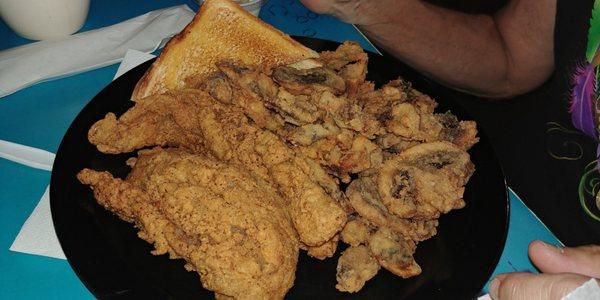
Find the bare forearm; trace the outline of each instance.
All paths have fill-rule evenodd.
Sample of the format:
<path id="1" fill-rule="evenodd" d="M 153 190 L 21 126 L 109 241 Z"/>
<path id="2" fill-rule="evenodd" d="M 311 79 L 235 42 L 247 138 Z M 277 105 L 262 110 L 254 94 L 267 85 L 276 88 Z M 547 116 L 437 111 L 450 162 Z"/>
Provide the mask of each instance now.
<path id="1" fill-rule="evenodd" d="M 339 17 L 343 20 L 356 24 L 379 46 L 425 74 L 449 86 L 475 94 L 493 97 L 506 97 L 526 92 L 543 83 L 553 71 L 553 40 L 555 0 L 513 0 L 502 10 L 495 15 L 472 15 L 446 9 L 417 0 L 355 0 L 351 1 L 337 1 L 327 12 Z M 308 2 L 321 5 L 325 2 Z M 312 6 L 317 10 L 324 8 Z"/>
<path id="2" fill-rule="evenodd" d="M 398 14 L 383 17 L 384 22 L 378 22 L 359 26 L 374 42 L 413 67 L 447 85 L 479 94 L 501 94 L 503 89 L 499 84 L 506 84 L 506 57 L 498 31 L 493 20 L 490 16 L 472 16 L 438 7 L 419 1 L 400 1 L 399 5 L 395 8 Z"/>

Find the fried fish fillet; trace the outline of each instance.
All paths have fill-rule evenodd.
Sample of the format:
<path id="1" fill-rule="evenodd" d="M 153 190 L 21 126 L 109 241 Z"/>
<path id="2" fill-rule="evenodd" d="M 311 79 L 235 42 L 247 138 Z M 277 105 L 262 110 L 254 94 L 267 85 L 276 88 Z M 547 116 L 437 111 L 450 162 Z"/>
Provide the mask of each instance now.
<path id="1" fill-rule="evenodd" d="M 127 180 L 115 179 L 110 173 L 84 169 L 77 175 L 80 181 L 91 186 L 95 197 L 100 204 L 126 221 L 134 223 L 139 230 L 138 236 L 155 245 L 154 255 L 169 253 L 171 258 L 182 258 L 186 260 L 186 268 L 198 272 L 204 287 L 219 294 L 239 299 L 282 299 L 293 284 L 299 245 L 284 201 L 268 184 L 244 170 L 206 156 L 175 149 L 155 149 L 141 151 Z"/>
<path id="2" fill-rule="evenodd" d="M 318 165 L 289 149 L 282 140 L 268 130 L 262 129 L 251 122 L 239 108 L 221 103 L 212 98 L 208 93 L 198 90 L 183 90 L 145 98 L 137 101 L 136 105 L 117 119 L 111 112 L 102 120 L 93 125 L 88 134 L 89 141 L 101 151 L 107 153 L 122 153 L 149 146 L 178 146 L 200 153 L 207 152 L 220 160 L 248 169 L 259 178 L 272 184 L 287 200 L 292 220 L 302 242 L 309 246 L 319 246 L 333 238 L 341 229 L 346 221 L 346 215 L 338 203 L 344 196 L 332 179 Z"/>

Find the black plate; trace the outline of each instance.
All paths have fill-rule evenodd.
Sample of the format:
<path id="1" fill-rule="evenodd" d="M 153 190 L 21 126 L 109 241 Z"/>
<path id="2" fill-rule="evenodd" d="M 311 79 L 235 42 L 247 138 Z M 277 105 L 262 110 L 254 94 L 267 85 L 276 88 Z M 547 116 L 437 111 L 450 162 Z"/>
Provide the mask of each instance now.
<path id="1" fill-rule="evenodd" d="M 100 153 L 87 140 L 87 132 L 91 125 L 110 111 L 120 115 L 133 105 L 129 99 L 135 84 L 152 62 L 147 62 L 120 77 L 105 88 L 81 111 L 68 130 L 57 152 L 51 179 L 51 211 L 57 235 L 70 264 L 88 289 L 99 298 L 125 297 L 164 298 L 214 298 L 213 293 L 202 288 L 197 273 L 184 271 L 182 260 L 170 260 L 165 256 L 150 255 L 151 246 L 137 237 L 133 227 L 97 205 L 89 188 L 81 184 L 75 178 L 78 171 L 85 167 L 109 171 L 116 176 L 123 177 L 130 171 L 124 161 L 134 154 L 108 155 Z M 506 188 L 502 172 L 488 138 L 480 131 L 481 140 L 470 152 L 477 170 L 466 187 L 465 197 L 467 205 L 464 209 L 452 212 L 440 219 L 439 232 L 434 238 L 419 244 L 416 257 L 424 272 L 419 276 L 405 280 L 383 270 L 357 294 L 340 293 L 335 288 L 335 270 L 340 251 L 332 258 L 320 262 L 301 253 L 294 286 L 286 296 L 290 299 L 333 299 L 337 298 L 376 299 L 388 298 L 457 299 L 472 298 L 478 294 L 496 266 L 505 242 L 508 225 L 508 205 Z M 398 62 L 370 53 L 368 78 L 380 85 L 402 74 L 416 83 L 416 87 L 427 93 L 431 91 L 427 82 Z M 453 99 L 437 98 L 440 111 L 450 110 L 461 119 L 471 119 Z M 338 43 L 308 38 L 296 38 L 316 51 L 336 49 Z"/>

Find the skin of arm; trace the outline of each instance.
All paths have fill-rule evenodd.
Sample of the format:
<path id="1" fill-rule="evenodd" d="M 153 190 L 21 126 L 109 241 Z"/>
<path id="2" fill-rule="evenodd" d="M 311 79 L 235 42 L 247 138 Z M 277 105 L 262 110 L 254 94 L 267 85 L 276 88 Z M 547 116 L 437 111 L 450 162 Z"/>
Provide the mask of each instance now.
<path id="1" fill-rule="evenodd" d="M 334 15 L 343 21 L 357 25 L 372 41 L 391 54 L 428 76 L 446 85 L 472 94 L 493 98 L 506 98 L 525 93 L 534 89 L 547 80 L 554 70 L 554 31 L 556 8 L 556 0 L 512 0 L 504 7 L 493 15 L 469 14 L 451 10 L 430 4 L 420 0 L 301 0 L 304 5 L 315 12 Z"/>

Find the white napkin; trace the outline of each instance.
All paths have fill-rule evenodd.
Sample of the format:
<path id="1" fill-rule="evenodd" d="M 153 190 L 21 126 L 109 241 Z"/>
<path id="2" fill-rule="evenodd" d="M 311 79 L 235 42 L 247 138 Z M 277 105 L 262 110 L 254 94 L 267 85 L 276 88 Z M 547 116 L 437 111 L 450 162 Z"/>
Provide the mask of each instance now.
<path id="1" fill-rule="evenodd" d="M 37 205 L 31 214 L 25 222 L 10 248 L 11 251 L 19 252 L 62 259 L 66 259 L 56 235 L 53 225 L 52 220 L 49 202 L 49 188 L 47 187 L 45 192 Z M 44 150 L 16 144 L 0 140 L 0 156 L 29 166 L 47 170 L 51 170 L 53 154 Z M 123 59 L 113 79 L 115 79 L 136 66 L 155 57 L 154 55 L 149 54 L 135 50 L 128 50 Z M 41 160 L 39 157 L 39 153 L 47 154 Z M 4 143 L 9 146 L 3 148 Z M 22 151 L 14 151 L 18 149 Z M 28 155 L 32 153 L 35 155 Z"/>
<path id="2" fill-rule="evenodd" d="M 562 300 L 581 300 L 588 299 L 586 300 L 595 299 L 600 299 L 600 287 L 598 283 L 598 279 L 592 278 L 576 289 L 571 292 L 567 295 L 562 298 Z"/>
<path id="3" fill-rule="evenodd" d="M 38 204 L 34 209 L 32 213 L 25 222 L 19 233 L 10 248 L 11 251 L 51 257 L 61 259 L 66 259 L 55 232 L 50 211 L 49 196 L 49 186 L 48 186 Z"/>
<path id="4" fill-rule="evenodd" d="M 35 168 L 50 171 L 51 172 L 55 154 L 48 151 L 27 146 L 18 144 L 3 140 L 0 140 L 0 157 Z"/>
<path id="5" fill-rule="evenodd" d="M 125 55 L 122 61 L 117 70 L 113 80 L 118 78 L 123 74 L 137 66 L 155 57 L 155 55 L 150 54 L 135 50 L 129 49 Z"/>
<path id="6" fill-rule="evenodd" d="M 562 298 L 562 300 L 583 300 L 600 299 L 600 286 L 597 279 L 592 278 Z M 478 298 L 478 300 L 492 300 L 488 293 Z"/>
<path id="7" fill-rule="evenodd" d="M 165 40 L 179 32 L 192 20 L 194 13 L 186 4 L 169 8 L 153 11 L 145 14 L 111 26 L 79 33 L 62 39 L 47 41 L 42 41 L 6 50 L 0 52 L 0 97 L 8 95 L 26 87 L 41 81 L 86 71 L 119 62 L 129 48 L 148 53 L 163 45 Z"/>

